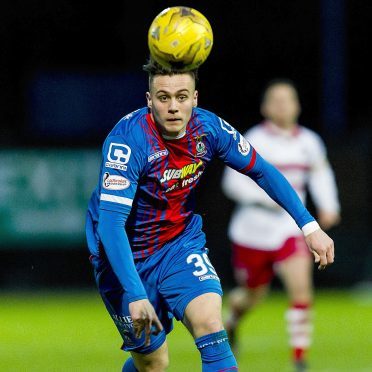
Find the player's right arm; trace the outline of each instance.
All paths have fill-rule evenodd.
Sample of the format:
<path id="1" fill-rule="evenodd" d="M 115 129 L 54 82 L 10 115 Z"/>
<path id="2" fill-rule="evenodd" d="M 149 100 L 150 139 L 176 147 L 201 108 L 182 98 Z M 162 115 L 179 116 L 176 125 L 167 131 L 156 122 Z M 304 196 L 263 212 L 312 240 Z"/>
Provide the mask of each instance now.
<path id="1" fill-rule="evenodd" d="M 245 139 L 241 134 L 236 131 L 233 127 L 222 119 L 218 118 L 218 125 L 214 129 L 219 131 L 215 135 L 215 143 L 216 155 L 229 166 L 252 179 L 277 203 L 287 211 L 302 230 L 309 248 L 314 254 L 316 262 L 319 262 L 319 268 L 321 269 L 334 262 L 334 246 L 333 242 L 320 228 L 318 224 L 305 207 L 297 194 L 283 175 L 274 167 L 263 159 Z"/>
<path id="2" fill-rule="evenodd" d="M 101 184 L 98 230 L 99 236 L 105 250 L 106 255 L 115 274 L 126 293 L 130 302 L 129 309 L 136 332 L 139 336 L 145 329 L 146 337 L 146 343 L 149 343 L 152 323 L 159 332 L 162 327 L 151 304 L 148 300 L 146 292 L 135 266 L 133 256 L 125 229 L 125 225 L 131 209 L 140 176 L 146 164 L 146 158 L 141 150 L 133 143 L 129 143 L 120 136 L 112 136 L 107 139 L 103 147 L 103 164 Z"/>

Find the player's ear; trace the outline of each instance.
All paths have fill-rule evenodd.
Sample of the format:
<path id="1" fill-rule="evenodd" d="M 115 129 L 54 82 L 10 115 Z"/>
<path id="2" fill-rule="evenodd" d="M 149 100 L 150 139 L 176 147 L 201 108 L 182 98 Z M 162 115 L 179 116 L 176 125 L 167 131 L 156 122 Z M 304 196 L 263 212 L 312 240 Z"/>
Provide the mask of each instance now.
<path id="1" fill-rule="evenodd" d="M 198 103 L 198 91 L 196 90 L 194 91 L 193 100 L 193 107 L 196 107 Z"/>
<path id="2" fill-rule="evenodd" d="M 152 109 L 150 108 L 152 108 L 152 103 L 151 96 L 149 92 L 146 92 L 146 96 L 147 104 L 148 108 Z"/>

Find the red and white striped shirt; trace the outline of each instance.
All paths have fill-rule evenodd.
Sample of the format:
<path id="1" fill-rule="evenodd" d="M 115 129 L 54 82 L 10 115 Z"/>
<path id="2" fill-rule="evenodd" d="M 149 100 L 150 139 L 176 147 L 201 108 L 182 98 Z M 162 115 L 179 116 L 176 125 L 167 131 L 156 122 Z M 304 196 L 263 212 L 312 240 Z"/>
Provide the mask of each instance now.
<path id="1" fill-rule="evenodd" d="M 244 136 L 264 158 L 282 172 L 304 202 L 306 198 L 306 189 L 309 189 L 316 208 L 330 212 L 338 212 L 340 208 L 334 174 L 328 162 L 324 143 L 316 133 L 302 126 L 297 126 L 291 130 L 283 130 L 271 122 L 267 121 L 250 129 Z M 276 250 L 291 236 L 301 235 L 302 233 L 288 213 L 274 202 L 268 195 L 249 178 L 227 167 L 223 177 L 222 186 L 226 195 L 238 204 L 233 214 L 229 226 L 229 239 L 235 243 L 263 250 Z"/>

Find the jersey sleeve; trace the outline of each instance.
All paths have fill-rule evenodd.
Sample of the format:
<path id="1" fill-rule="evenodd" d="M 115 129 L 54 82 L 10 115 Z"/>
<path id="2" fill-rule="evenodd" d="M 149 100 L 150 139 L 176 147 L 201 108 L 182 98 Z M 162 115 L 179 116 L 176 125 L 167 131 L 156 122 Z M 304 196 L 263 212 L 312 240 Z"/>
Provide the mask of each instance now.
<path id="1" fill-rule="evenodd" d="M 133 141 L 126 140 L 121 136 L 113 136 L 107 138 L 104 144 L 102 152 L 103 158 L 101 173 L 101 180 L 100 209 L 121 212 L 126 211 L 131 208 L 138 184 L 138 182 L 145 165 L 145 156 L 143 151 L 139 149 L 137 144 Z"/>
<path id="2" fill-rule="evenodd" d="M 214 141 L 215 139 L 215 155 L 225 163 L 225 164 L 238 171 L 249 170 L 249 167 L 253 166 L 255 159 L 255 155 L 256 153 L 254 149 L 246 139 L 232 126 L 224 120 L 222 118 L 216 117 L 217 124 L 215 127 Z"/>
<path id="3" fill-rule="evenodd" d="M 221 118 L 218 118 L 218 123 L 215 136 L 215 155 L 219 158 L 227 165 L 243 174 L 248 176 L 260 186 L 271 198 L 288 212 L 300 228 L 304 229 L 305 225 L 314 222 L 314 219 L 305 207 L 295 191 L 283 175 L 273 166 L 263 159 L 243 136 L 233 127 Z"/>
<path id="4" fill-rule="evenodd" d="M 120 283 L 128 295 L 128 300 L 131 302 L 147 298 L 146 292 L 135 266 L 129 241 L 124 227 L 130 212 L 140 176 L 143 170 L 143 153 L 138 149 L 136 145 L 124 140 L 121 136 L 114 136 L 107 139 L 103 147 L 103 160 L 101 174 L 101 181 L 100 207 L 98 227 L 98 232 L 108 259 L 112 268 Z"/>

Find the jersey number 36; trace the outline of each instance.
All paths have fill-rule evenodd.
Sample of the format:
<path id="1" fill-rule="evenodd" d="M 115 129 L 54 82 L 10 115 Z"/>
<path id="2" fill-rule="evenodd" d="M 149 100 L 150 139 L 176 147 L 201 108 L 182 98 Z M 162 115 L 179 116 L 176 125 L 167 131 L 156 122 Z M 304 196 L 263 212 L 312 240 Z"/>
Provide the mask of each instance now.
<path id="1" fill-rule="evenodd" d="M 197 270 L 193 271 L 193 275 L 198 276 L 204 275 L 209 271 L 213 273 L 214 275 L 218 275 L 217 274 L 206 253 L 201 254 L 203 255 L 197 254 L 192 254 L 188 256 L 186 260 L 188 264 L 194 264 Z"/>

